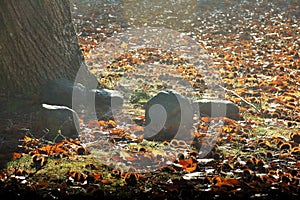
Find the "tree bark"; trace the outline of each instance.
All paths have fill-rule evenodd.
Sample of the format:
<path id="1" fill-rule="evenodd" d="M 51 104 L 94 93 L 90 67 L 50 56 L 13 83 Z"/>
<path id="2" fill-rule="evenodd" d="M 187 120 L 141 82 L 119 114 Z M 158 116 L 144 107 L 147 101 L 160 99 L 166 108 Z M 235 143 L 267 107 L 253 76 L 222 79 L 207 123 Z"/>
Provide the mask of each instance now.
<path id="1" fill-rule="evenodd" d="M 0 0 L 0 7 L 0 93 L 6 92 L 26 94 L 38 92 L 40 86 L 50 80 L 58 78 L 65 78 L 74 80 L 78 71 L 84 60 L 80 49 L 75 31 L 72 22 L 69 0 Z"/>

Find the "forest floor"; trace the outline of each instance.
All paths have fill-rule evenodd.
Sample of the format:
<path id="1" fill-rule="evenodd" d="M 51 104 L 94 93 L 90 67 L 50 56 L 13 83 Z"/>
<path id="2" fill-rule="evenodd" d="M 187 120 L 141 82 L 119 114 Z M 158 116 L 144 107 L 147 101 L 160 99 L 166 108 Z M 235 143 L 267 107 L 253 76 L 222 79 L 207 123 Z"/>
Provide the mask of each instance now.
<path id="1" fill-rule="evenodd" d="M 265 1 L 228 1 L 210 1 L 197 5 L 196 12 L 193 5 L 185 5 L 187 10 L 195 12 L 194 17 L 179 24 L 164 12 L 157 10 L 149 17 L 138 12 L 128 13 L 128 5 L 133 9 L 135 5 L 117 2 L 73 1 L 73 18 L 81 48 L 90 71 L 96 75 L 102 88 L 121 90 L 125 100 L 125 115 L 116 117 L 115 121 L 94 120 L 82 125 L 81 139 L 73 139 L 55 142 L 49 142 L 37 139 L 34 133 L 27 129 L 20 130 L 21 124 L 12 126 L 5 137 L 0 138 L 0 156 L 4 156 L 2 152 L 8 148 L 13 149 L 10 160 L 0 172 L 0 196 L 16 199 L 32 198 L 57 199 L 95 199 L 104 198 L 111 199 L 221 199 L 225 198 L 262 199 L 299 198 L 300 190 L 300 25 L 300 3 L 295 0 Z M 214 118 L 204 117 L 196 119 L 192 130 L 188 135 L 191 139 L 186 141 L 175 139 L 163 142 L 148 141 L 143 139 L 144 111 L 143 105 L 160 90 L 175 90 L 193 101 L 202 98 L 218 98 L 230 100 L 240 107 L 241 120 L 237 121 L 227 118 Z M 209 131 L 215 121 L 223 122 L 213 130 L 218 134 Z M 10 106 L 11 110 L 16 110 L 17 103 Z M 18 141 L 10 142 L 13 138 L 17 138 L 15 134 L 19 137 Z M 147 23 L 147 27 L 137 28 Z M 146 4 L 143 9 L 150 9 Z M 160 20 L 171 18 L 166 22 Z"/>

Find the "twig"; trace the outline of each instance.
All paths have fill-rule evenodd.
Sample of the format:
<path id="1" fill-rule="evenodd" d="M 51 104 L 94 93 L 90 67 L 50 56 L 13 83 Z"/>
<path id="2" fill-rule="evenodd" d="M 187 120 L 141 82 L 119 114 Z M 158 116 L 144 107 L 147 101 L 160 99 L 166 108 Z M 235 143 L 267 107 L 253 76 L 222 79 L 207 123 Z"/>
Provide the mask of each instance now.
<path id="1" fill-rule="evenodd" d="M 235 92 L 224 87 L 220 85 L 218 85 L 219 87 L 226 91 L 231 93 L 239 98 L 244 102 L 254 108 L 257 112 L 261 112 L 261 110 L 259 109 L 253 104 L 249 102 Z"/>

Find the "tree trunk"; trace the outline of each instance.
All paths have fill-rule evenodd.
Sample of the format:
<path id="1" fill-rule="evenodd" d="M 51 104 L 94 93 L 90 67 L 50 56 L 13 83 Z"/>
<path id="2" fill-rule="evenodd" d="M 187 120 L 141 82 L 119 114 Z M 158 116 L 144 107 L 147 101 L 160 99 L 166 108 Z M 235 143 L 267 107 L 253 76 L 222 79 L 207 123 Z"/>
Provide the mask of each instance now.
<path id="1" fill-rule="evenodd" d="M 13 93 L 29 94 L 37 92 L 42 84 L 50 80 L 58 78 L 66 78 L 74 81 L 77 72 L 83 63 L 83 58 L 72 22 L 69 0 L 0 0 L 0 7 L 0 93 L 6 92 Z"/>

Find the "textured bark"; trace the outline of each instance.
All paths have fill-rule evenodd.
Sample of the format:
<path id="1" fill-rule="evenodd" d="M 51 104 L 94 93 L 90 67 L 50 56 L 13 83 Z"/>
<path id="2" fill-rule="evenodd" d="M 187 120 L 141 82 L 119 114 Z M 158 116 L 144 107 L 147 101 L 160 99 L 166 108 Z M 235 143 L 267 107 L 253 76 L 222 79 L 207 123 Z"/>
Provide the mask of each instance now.
<path id="1" fill-rule="evenodd" d="M 83 62 L 83 58 L 72 22 L 69 0 L 0 0 L 0 7 L 0 92 L 21 93 L 34 93 L 38 91 L 39 87 L 47 81 L 57 78 L 66 78 L 74 81 L 77 71 Z"/>

